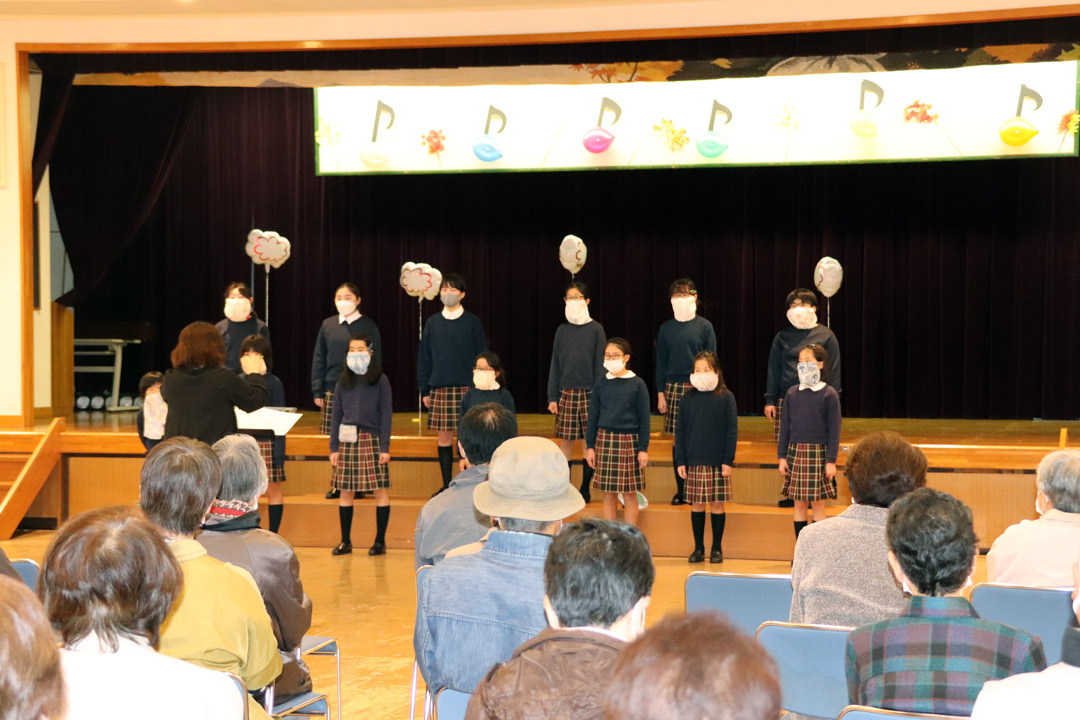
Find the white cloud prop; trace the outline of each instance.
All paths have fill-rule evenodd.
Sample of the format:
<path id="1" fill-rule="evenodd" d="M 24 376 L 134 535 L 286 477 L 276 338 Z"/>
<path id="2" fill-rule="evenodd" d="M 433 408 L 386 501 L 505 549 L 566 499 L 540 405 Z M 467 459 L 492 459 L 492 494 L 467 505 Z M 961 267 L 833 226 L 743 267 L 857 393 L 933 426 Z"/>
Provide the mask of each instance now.
<path id="1" fill-rule="evenodd" d="M 256 264 L 265 265 L 275 268 L 279 268 L 291 257 L 291 244 L 289 240 L 273 231 L 265 232 L 254 228 L 248 235 L 245 251 Z"/>
<path id="2" fill-rule="evenodd" d="M 564 268 L 575 275 L 582 269 L 586 261 L 587 255 L 587 249 L 585 243 L 579 238 L 573 235 L 566 235 L 559 247 L 559 259 Z"/>
<path id="3" fill-rule="evenodd" d="M 818 261 L 814 271 L 814 281 L 815 285 L 825 298 L 830 298 L 840 289 L 843 279 L 843 269 L 838 260 L 827 256 Z"/>
<path id="4" fill-rule="evenodd" d="M 438 295 L 443 276 L 440 271 L 426 263 L 405 262 L 401 268 L 400 284 L 409 296 L 432 300 Z"/>

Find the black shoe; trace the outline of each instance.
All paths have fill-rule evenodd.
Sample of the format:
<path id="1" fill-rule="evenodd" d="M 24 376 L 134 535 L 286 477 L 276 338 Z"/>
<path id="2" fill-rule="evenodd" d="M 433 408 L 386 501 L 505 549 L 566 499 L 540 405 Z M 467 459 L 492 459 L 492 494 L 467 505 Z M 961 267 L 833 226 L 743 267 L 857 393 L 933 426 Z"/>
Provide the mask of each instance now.
<path id="1" fill-rule="evenodd" d="M 794 501 L 790 498 L 783 498 L 777 502 L 777 507 L 784 508 L 794 508 Z"/>
<path id="2" fill-rule="evenodd" d="M 326 499 L 338 499 L 340 496 L 340 490 L 335 488 L 331 488 L 325 495 Z"/>
<path id="3" fill-rule="evenodd" d="M 704 550 L 696 550 L 688 557 L 688 562 L 692 564 L 701 563 L 704 561 Z"/>
<path id="4" fill-rule="evenodd" d="M 384 542 L 375 542 L 368 552 L 370 556 L 382 555 L 386 554 L 386 547 Z"/>
<path id="5" fill-rule="evenodd" d="M 714 564 L 723 563 L 723 556 L 721 550 L 712 550 L 710 557 L 710 563 Z"/>
<path id="6" fill-rule="evenodd" d="M 332 550 L 332 555 L 336 556 L 346 554 L 352 554 L 352 547 L 351 543 L 342 542 Z"/>
<path id="7" fill-rule="evenodd" d="M 671 505 L 676 506 L 680 506 L 686 504 L 683 494 L 676 493 L 673 497 L 671 501 Z"/>

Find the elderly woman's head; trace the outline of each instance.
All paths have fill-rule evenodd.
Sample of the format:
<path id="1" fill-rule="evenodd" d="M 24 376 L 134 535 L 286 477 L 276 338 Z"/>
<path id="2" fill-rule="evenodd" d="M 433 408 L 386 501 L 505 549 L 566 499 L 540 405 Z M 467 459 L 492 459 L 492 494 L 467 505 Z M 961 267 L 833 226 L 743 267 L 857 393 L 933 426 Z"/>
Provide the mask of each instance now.
<path id="1" fill-rule="evenodd" d="M 928 462 L 923 452 L 906 441 L 899 433 L 887 431 L 872 434 L 861 439 L 847 458 L 844 471 L 847 478 L 854 502 L 865 505 L 887 508 L 897 499 L 917 488 L 925 486 Z"/>
<path id="2" fill-rule="evenodd" d="M 193 537 L 221 489 L 222 475 L 220 463 L 211 448 L 203 442 L 185 437 L 174 437 L 159 443 L 147 455 L 142 468 L 140 482 L 140 505 L 146 517 L 169 535 L 180 537 Z"/>
<path id="3" fill-rule="evenodd" d="M 218 496 L 219 500 L 239 500 L 249 504 L 255 504 L 257 498 L 266 492 L 268 484 L 268 471 L 257 441 L 249 435 L 236 434 L 225 436 L 211 447 L 220 461 L 223 480 Z"/>
<path id="4" fill-rule="evenodd" d="M 1041 513 L 1052 508 L 1067 513 L 1080 513 L 1080 451 L 1072 450 L 1060 450 L 1048 454 L 1040 462 L 1037 470 L 1036 481 L 1037 492 L 1044 496 L 1036 501 Z"/>
<path id="5" fill-rule="evenodd" d="M 977 542 L 970 509 L 960 501 L 946 493 L 923 487 L 915 490 L 894 502 L 890 507 L 886 527 L 886 534 L 890 550 L 889 561 L 894 573 L 899 576 L 901 572 L 910 584 L 913 594 L 940 596 L 956 593 L 964 587 L 974 568 Z"/>
<path id="6" fill-rule="evenodd" d="M 155 525 L 148 521 L 138 509 L 126 505 L 88 511 L 76 516 L 61 526 L 46 552 L 39 584 L 39 592 L 52 625 L 60 634 L 65 646 L 71 647 L 93 633 L 103 649 L 116 651 L 119 639 L 144 640 L 156 647 L 160 636 L 160 627 L 180 593 L 182 585 L 181 569 Z"/>
<path id="7" fill-rule="evenodd" d="M 7 576 L 0 576 L 0 720 L 34 720 L 63 717 L 65 708 L 65 693 L 58 649 L 40 602 L 24 584 Z"/>

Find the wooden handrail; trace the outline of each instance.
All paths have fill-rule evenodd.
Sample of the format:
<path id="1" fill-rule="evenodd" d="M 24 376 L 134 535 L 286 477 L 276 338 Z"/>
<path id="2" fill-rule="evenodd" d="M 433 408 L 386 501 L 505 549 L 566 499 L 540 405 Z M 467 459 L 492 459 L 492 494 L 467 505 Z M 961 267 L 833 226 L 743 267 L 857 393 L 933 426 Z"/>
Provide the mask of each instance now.
<path id="1" fill-rule="evenodd" d="M 64 418 L 55 418 L 38 444 L 12 486 L 0 502 L 0 540 L 10 539 L 44 484 L 49 477 L 60 458 L 60 429 L 65 423 Z"/>

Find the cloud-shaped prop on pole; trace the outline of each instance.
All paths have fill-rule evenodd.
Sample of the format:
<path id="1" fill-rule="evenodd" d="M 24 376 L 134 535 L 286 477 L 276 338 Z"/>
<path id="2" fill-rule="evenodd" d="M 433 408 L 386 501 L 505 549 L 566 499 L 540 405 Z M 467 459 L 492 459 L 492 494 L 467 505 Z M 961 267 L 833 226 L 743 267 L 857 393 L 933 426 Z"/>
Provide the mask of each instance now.
<path id="1" fill-rule="evenodd" d="M 438 295 L 443 276 L 440 271 L 426 263 L 405 262 L 401 268 L 400 283 L 402 287 L 410 296 L 422 299 L 433 300 Z"/>
<path id="2" fill-rule="evenodd" d="M 278 268 L 288 260 L 291 254 L 291 244 L 289 240 L 273 231 L 265 232 L 254 228 L 248 235 L 245 250 L 254 263 L 267 266 L 267 272 L 269 267 Z"/>

